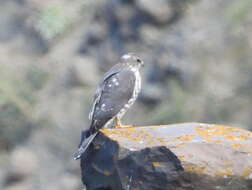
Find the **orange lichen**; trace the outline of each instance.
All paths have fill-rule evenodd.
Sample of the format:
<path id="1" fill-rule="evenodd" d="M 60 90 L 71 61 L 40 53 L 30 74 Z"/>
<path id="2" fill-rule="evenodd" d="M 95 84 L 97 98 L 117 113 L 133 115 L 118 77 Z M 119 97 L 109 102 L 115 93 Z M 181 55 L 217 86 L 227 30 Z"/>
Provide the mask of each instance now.
<path id="1" fill-rule="evenodd" d="M 250 149 L 246 152 L 251 153 L 252 153 L 252 149 Z"/>
<path id="2" fill-rule="evenodd" d="M 191 173 L 202 174 L 206 173 L 203 171 L 205 170 L 205 166 L 192 165 L 191 163 L 190 165 L 188 164 L 184 166 L 184 168 L 187 172 Z"/>
<path id="3" fill-rule="evenodd" d="M 96 148 L 96 150 L 101 148 L 101 146 L 96 144 L 94 148 L 95 150 Z"/>
<path id="4" fill-rule="evenodd" d="M 173 146 L 173 147 L 177 148 L 185 144 L 183 143 L 178 143 Z"/>
<path id="5" fill-rule="evenodd" d="M 242 141 L 246 140 L 250 137 L 252 136 L 252 133 L 244 130 L 220 125 L 211 125 L 211 127 L 196 126 L 195 129 L 196 133 L 204 138 L 204 140 L 209 141 L 211 141 L 213 136 L 217 136 L 218 135 L 223 137 L 226 139 L 234 141 Z"/>
<path id="6" fill-rule="evenodd" d="M 118 130 L 112 129 L 101 129 L 100 131 L 105 135 L 109 137 L 117 136 L 122 134 L 121 132 L 121 131 L 119 128 Z M 135 128 L 130 128 L 132 129 L 126 129 L 128 130 L 124 133 L 123 134 L 131 135 L 129 134 L 133 133 L 134 130 L 135 132 Z"/>
<path id="7" fill-rule="evenodd" d="M 131 125 L 116 125 L 115 128 L 119 128 L 117 129 L 124 128 L 131 128 L 135 126 Z"/>
<path id="8" fill-rule="evenodd" d="M 159 162 L 152 162 L 153 166 L 156 167 L 165 167 L 165 165 L 163 163 Z"/>
<path id="9" fill-rule="evenodd" d="M 136 134 L 135 136 L 136 131 L 137 132 L 139 133 L 140 132 L 135 129 L 137 128 L 128 128 L 126 129 L 101 129 L 100 131 L 105 135 L 113 139 L 115 139 L 114 137 L 120 136 L 123 137 L 127 138 L 133 141 L 140 141 L 141 139 L 141 137 L 140 136 Z"/>
<path id="10" fill-rule="evenodd" d="M 232 147 L 236 149 L 240 148 L 242 145 L 243 144 L 232 144 Z"/>
<path id="11" fill-rule="evenodd" d="M 229 160 L 225 160 L 223 163 L 224 167 L 227 168 L 233 168 L 233 163 Z"/>
<path id="12" fill-rule="evenodd" d="M 233 140 L 238 140 L 238 138 L 236 136 L 228 135 L 223 134 L 223 135 L 226 139 Z"/>
<path id="13" fill-rule="evenodd" d="M 226 177 L 234 175 L 233 174 L 233 172 L 231 168 L 226 168 L 228 169 L 218 170 L 216 173 L 217 175 L 222 177 Z"/>
<path id="14" fill-rule="evenodd" d="M 112 172 L 108 170 L 103 170 L 98 167 L 95 163 L 92 163 L 92 167 L 98 172 L 103 174 L 107 176 L 112 175 Z"/>
<path id="15" fill-rule="evenodd" d="M 248 178 L 252 173 L 252 168 L 245 168 L 242 173 L 241 176 L 245 178 Z"/>
<path id="16" fill-rule="evenodd" d="M 195 156 L 192 154 L 188 154 L 188 158 L 193 158 Z"/>
<path id="17" fill-rule="evenodd" d="M 203 126 L 198 126 L 200 127 L 195 127 L 195 129 L 198 134 L 198 135 L 202 136 L 205 140 L 209 140 L 210 136 L 212 136 L 212 134 L 210 134 L 208 130 L 204 128 L 201 127 Z"/>
<path id="18" fill-rule="evenodd" d="M 224 142 L 218 139 L 214 140 L 216 139 L 208 139 L 208 142 L 211 143 L 219 143 Z"/>
<path id="19" fill-rule="evenodd" d="M 191 141 L 193 137 L 193 135 L 186 135 L 177 137 L 176 138 L 183 141 Z"/>
<path id="20" fill-rule="evenodd" d="M 148 145 L 152 145 L 155 141 L 155 139 L 151 139 L 147 141 L 146 144 Z"/>
<path id="21" fill-rule="evenodd" d="M 118 136 L 125 138 L 132 141 L 136 141 L 142 144 L 143 143 L 147 144 L 148 145 L 156 143 L 156 142 L 163 143 L 165 142 L 165 139 L 159 138 L 155 138 L 153 134 L 146 131 L 148 130 L 144 129 L 136 130 L 136 128 L 128 128 L 126 129 L 120 129 L 116 130 L 110 129 L 102 129 L 101 132 L 105 135 L 111 138 L 112 139 L 116 140 Z"/>
<path id="22" fill-rule="evenodd" d="M 139 143 L 142 146 L 156 146 L 165 145 L 170 147 L 173 146 L 176 148 L 184 144 L 192 142 L 202 142 L 202 137 L 204 141 L 210 143 L 223 143 L 228 140 L 233 143 L 232 147 L 237 149 L 241 147 L 240 142 L 247 140 L 252 137 L 252 133 L 248 131 L 241 129 L 220 125 L 198 124 L 188 126 L 189 131 L 186 128 L 184 135 L 176 136 L 171 136 L 167 135 L 167 137 L 163 137 L 163 134 L 157 136 L 152 132 L 156 130 L 157 127 L 167 127 L 171 126 L 175 127 L 180 124 L 174 125 L 163 125 L 159 126 L 139 127 L 131 127 L 116 129 L 101 129 L 100 131 L 106 136 L 116 141 L 122 141 L 120 140 L 131 142 L 139 147 Z M 164 130 L 159 128 L 158 130 Z M 249 149 L 250 147 L 246 148 Z"/>
<path id="23" fill-rule="evenodd" d="M 188 164 L 183 164 L 185 171 L 196 174 L 203 174 L 210 175 L 214 175 L 222 177 L 229 177 L 234 175 L 233 171 L 231 167 L 227 167 L 226 169 L 221 169 L 217 170 L 212 174 L 207 171 L 207 164 L 206 166 L 202 165 L 198 165 L 190 164 L 186 163 Z M 250 176 L 252 172 L 252 168 L 246 168 L 240 176 L 243 177 L 248 177 Z"/>
<path id="24" fill-rule="evenodd" d="M 177 156 L 180 160 L 184 160 L 185 159 L 185 155 L 179 155 Z"/>
<path id="25" fill-rule="evenodd" d="M 112 172 L 108 171 L 109 170 L 104 170 L 103 173 L 107 176 L 112 175 Z"/>
<path id="26" fill-rule="evenodd" d="M 162 143 L 164 143 L 169 142 L 163 138 L 156 138 L 156 140 Z"/>
<path id="27" fill-rule="evenodd" d="M 248 140 L 248 138 L 252 136 L 252 133 L 250 132 L 243 132 L 245 133 L 237 137 L 240 139 L 243 140 Z"/>

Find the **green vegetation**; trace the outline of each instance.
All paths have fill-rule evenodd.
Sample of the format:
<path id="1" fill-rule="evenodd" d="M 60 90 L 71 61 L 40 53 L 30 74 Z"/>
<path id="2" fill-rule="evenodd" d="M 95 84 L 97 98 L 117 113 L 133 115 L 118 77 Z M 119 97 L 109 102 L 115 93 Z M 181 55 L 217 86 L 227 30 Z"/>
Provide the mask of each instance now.
<path id="1" fill-rule="evenodd" d="M 51 39 L 64 32 L 67 28 L 71 22 L 71 20 L 66 11 L 64 7 L 60 4 L 49 4 L 47 8 L 44 9 L 40 12 L 38 24 L 37 26 L 42 35 L 47 39 Z"/>
<path id="2" fill-rule="evenodd" d="M 189 119 L 188 116 L 187 111 L 185 108 L 186 100 L 188 95 L 187 93 L 177 81 L 173 80 L 171 81 L 170 81 L 168 85 L 169 87 L 169 93 L 167 97 L 165 102 L 161 103 L 163 104 L 159 106 L 152 112 L 155 113 L 152 117 L 153 117 L 151 122 L 161 124 L 174 123 L 178 122 L 182 122 L 188 119 Z"/>
<path id="3" fill-rule="evenodd" d="M 7 148 L 12 145 L 25 139 L 30 132 L 32 123 L 36 122 L 36 120 L 33 113 L 36 102 L 36 91 L 42 88 L 46 81 L 47 73 L 40 68 L 34 65 L 30 65 L 27 72 L 17 72 L 17 68 L 13 67 L 13 65 L 1 64 L 0 67 L 0 138 L 2 142 L 0 142 L 0 146 L 3 146 Z"/>
<path id="4" fill-rule="evenodd" d="M 250 12 L 251 14 L 252 4 L 252 0 L 243 0 L 241 1 L 233 1 L 229 7 L 227 9 L 226 14 L 227 18 L 233 22 L 233 23 L 238 24 L 244 21 L 248 15 Z"/>

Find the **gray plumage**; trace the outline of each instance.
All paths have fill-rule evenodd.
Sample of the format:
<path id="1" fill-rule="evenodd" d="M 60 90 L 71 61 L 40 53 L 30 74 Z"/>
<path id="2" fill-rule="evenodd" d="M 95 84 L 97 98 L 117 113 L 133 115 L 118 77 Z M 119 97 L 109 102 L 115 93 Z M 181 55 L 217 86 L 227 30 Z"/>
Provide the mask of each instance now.
<path id="1" fill-rule="evenodd" d="M 86 150 L 101 128 L 105 127 L 116 117 L 120 120 L 127 110 L 132 106 L 136 99 L 140 91 L 141 85 L 141 80 L 139 70 L 143 63 L 140 59 L 133 54 L 127 54 L 121 57 L 120 62 L 113 67 L 104 75 L 103 79 L 99 85 L 94 96 L 92 108 L 89 115 L 89 119 L 91 120 L 91 124 L 86 134 L 82 139 L 78 151 L 74 154 L 74 159 L 79 159 Z"/>

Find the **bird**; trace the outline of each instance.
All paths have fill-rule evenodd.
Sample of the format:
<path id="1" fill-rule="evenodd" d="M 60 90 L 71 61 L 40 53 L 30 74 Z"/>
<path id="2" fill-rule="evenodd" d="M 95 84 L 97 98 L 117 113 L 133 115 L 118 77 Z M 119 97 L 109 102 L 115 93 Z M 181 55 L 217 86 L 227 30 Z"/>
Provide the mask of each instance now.
<path id="1" fill-rule="evenodd" d="M 136 100 L 141 89 L 141 80 L 140 69 L 145 63 L 137 56 L 133 53 L 127 53 L 120 57 L 119 62 L 115 65 L 107 72 L 105 74 L 98 86 L 95 93 L 93 100 L 93 104 L 91 110 L 89 114 L 89 118 L 91 122 L 89 129 L 85 132 L 82 133 L 81 140 L 79 147 L 77 151 L 74 155 L 75 160 L 79 159 L 87 149 L 98 133 L 101 128 L 106 128 L 110 125 L 112 121 L 115 121 L 115 127 L 118 128 L 124 127 L 122 126 L 121 119 L 128 109 L 133 105 Z"/>

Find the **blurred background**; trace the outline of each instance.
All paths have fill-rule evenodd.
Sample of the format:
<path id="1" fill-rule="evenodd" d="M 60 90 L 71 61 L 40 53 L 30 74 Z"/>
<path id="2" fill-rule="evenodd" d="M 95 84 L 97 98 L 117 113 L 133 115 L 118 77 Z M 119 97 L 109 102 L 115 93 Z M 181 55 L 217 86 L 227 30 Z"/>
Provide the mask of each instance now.
<path id="1" fill-rule="evenodd" d="M 225 124 L 252 130 L 252 51 L 252 0 L 214 0 L 91 0 L 0 0 L 0 190 L 78 190 L 83 189 L 80 178 L 79 162 L 72 159 L 72 154 L 77 148 L 81 130 L 89 126 L 88 115 L 96 85 L 104 73 L 117 62 L 120 56 L 127 52 L 136 52 L 145 62 L 145 67 L 142 71 L 143 81 L 143 90 L 137 102 L 124 118 L 124 123 L 140 125 L 165 124 L 191 121 Z"/>

